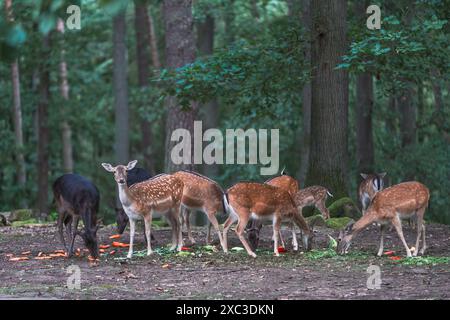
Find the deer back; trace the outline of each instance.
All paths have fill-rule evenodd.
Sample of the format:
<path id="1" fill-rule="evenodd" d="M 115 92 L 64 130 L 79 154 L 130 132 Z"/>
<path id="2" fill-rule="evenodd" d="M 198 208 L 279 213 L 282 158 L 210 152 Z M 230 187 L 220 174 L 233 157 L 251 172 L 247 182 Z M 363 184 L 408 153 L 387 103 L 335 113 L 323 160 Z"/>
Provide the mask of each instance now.
<path id="1" fill-rule="evenodd" d="M 295 203 L 297 207 L 301 206 L 301 207 L 313 205 L 318 202 L 326 200 L 327 196 L 327 189 L 321 186 L 312 186 L 300 190 L 295 194 L 293 198 Z"/>
<path id="2" fill-rule="evenodd" d="M 194 172 L 188 171 L 179 171 L 173 174 L 173 175 L 181 180 L 184 184 L 182 202 L 186 207 L 196 208 L 207 207 L 211 209 L 211 210 L 222 211 L 223 206 L 222 201 L 224 192 L 220 186 L 214 181 L 204 176 Z"/>
<path id="3" fill-rule="evenodd" d="M 286 191 L 292 196 L 296 193 L 298 192 L 299 188 L 298 181 L 295 179 L 287 175 L 281 175 L 268 180 L 265 183 L 269 185 L 281 188 Z"/>
<path id="4" fill-rule="evenodd" d="M 264 216 L 271 215 L 277 212 L 287 215 L 291 215 L 296 213 L 295 205 L 291 197 L 288 192 L 280 188 L 265 184 L 249 182 L 245 183 L 239 183 L 227 190 L 227 195 L 229 200 L 229 204 L 233 207 L 242 207 L 259 216 Z"/>
<path id="5" fill-rule="evenodd" d="M 166 211 L 170 208 L 180 204 L 183 193 L 183 182 L 178 178 L 172 175 L 164 174 L 151 179 L 135 184 L 128 189 L 133 199 L 133 207 L 139 212 L 147 211 L 151 209 L 158 211 Z"/>
<path id="6" fill-rule="evenodd" d="M 371 205 L 368 210 L 371 212 L 379 212 L 385 210 L 391 211 L 394 210 L 400 213 L 410 213 L 419 209 L 427 206 L 429 201 L 430 195 L 428 188 L 421 183 L 414 181 L 397 184 L 385 189 L 377 193 L 373 200 Z"/>

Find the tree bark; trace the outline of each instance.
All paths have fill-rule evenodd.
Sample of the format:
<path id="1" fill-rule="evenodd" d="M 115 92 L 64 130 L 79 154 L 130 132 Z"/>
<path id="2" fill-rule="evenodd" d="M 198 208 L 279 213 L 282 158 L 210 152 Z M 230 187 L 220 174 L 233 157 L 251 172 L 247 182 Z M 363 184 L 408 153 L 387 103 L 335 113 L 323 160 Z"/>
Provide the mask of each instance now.
<path id="1" fill-rule="evenodd" d="M 373 142 L 372 119 L 372 113 L 374 100 L 373 95 L 373 80 L 371 75 L 365 72 L 364 74 L 358 75 L 356 81 L 356 128 L 357 152 L 357 163 L 359 172 L 373 172 L 374 168 L 374 149 Z"/>
<path id="2" fill-rule="evenodd" d="M 214 37 L 215 23 L 214 19 L 211 15 L 207 15 L 204 20 L 197 23 L 197 48 L 200 56 L 208 56 L 213 54 L 214 44 Z M 219 120 L 218 113 L 218 104 L 217 99 L 214 99 L 200 108 L 204 124 L 202 129 L 206 130 L 210 128 L 217 128 Z M 217 164 L 210 164 L 212 165 L 203 164 L 203 173 L 214 180 L 219 174 L 219 168 Z"/>
<path id="3" fill-rule="evenodd" d="M 432 82 L 433 91 L 435 103 L 435 109 L 438 113 L 442 110 L 443 106 L 442 89 L 439 80 L 440 75 L 438 70 L 433 70 L 432 74 L 435 79 Z"/>
<path id="4" fill-rule="evenodd" d="M 23 136 L 23 125 L 21 101 L 20 76 L 18 61 L 16 58 L 15 60 L 11 65 L 11 73 L 13 93 L 13 109 L 14 129 L 16 149 L 16 159 L 18 168 L 17 175 L 17 181 L 19 186 L 23 188 L 26 183 L 26 171 L 23 147 L 24 147 Z M 14 21 L 14 18 L 12 10 L 12 0 L 5 0 L 5 9 L 8 17 L 10 21 Z M 21 201 L 21 205 L 26 206 L 26 200 Z"/>
<path id="5" fill-rule="evenodd" d="M 348 195 L 347 151 L 348 143 L 348 72 L 341 70 L 335 70 L 336 65 L 341 61 L 341 56 L 347 52 L 347 38 L 346 17 L 347 5 L 346 0 L 312 0 L 311 4 L 312 28 L 312 47 L 311 54 L 312 76 L 311 142 L 310 163 L 305 185 L 319 184 L 329 189 L 337 199 Z"/>
<path id="6" fill-rule="evenodd" d="M 50 50 L 50 34 L 43 36 L 42 45 L 42 55 L 40 69 L 39 101 L 38 106 L 38 156 L 37 166 L 38 190 L 38 201 L 39 217 L 44 220 L 48 214 L 48 189 L 49 185 L 48 181 L 49 165 L 49 138 L 48 115 L 48 110 L 50 95 L 50 76 L 49 72 Z"/>
<path id="7" fill-rule="evenodd" d="M 398 98 L 397 104 L 399 109 L 400 115 L 400 127 L 401 143 L 402 147 L 406 147 L 416 143 L 416 109 L 412 99 L 413 93 L 412 88 L 407 88 Z"/>
<path id="8" fill-rule="evenodd" d="M 303 126 L 301 141 L 300 170 L 299 169 L 298 180 L 300 181 L 300 185 L 304 184 L 309 164 L 311 132 L 311 101 L 312 97 L 311 88 L 311 83 L 310 81 L 302 88 L 302 104 L 303 118 L 302 116 Z M 311 0 L 302 0 L 302 25 L 308 35 L 308 40 L 304 52 L 304 57 L 306 61 L 311 61 L 311 45 L 309 36 L 311 32 L 311 26 L 312 22 L 311 17 Z M 290 10 L 295 10 L 295 5 L 294 7 Z M 291 13 L 295 15 L 295 11 Z"/>
<path id="9" fill-rule="evenodd" d="M 154 21 L 151 12 L 147 15 L 148 19 L 149 41 L 151 54 L 152 58 L 152 63 L 154 68 L 158 73 L 162 65 L 161 64 L 159 55 L 157 42 L 157 38 L 154 26 Z"/>
<path id="10" fill-rule="evenodd" d="M 148 48 L 150 44 L 150 28 L 148 27 L 149 21 L 146 4 L 138 1 L 135 1 L 135 22 L 136 44 L 136 48 L 138 71 L 138 84 L 140 88 L 149 88 L 150 64 L 149 58 L 150 57 Z M 144 167 L 148 169 L 153 176 L 155 173 L 152 152 L 153 137 L 150 123 L 145 119 L 140 119 L 141 133 L 141 148 L 144 158 Z"/>
<path id="11" fill-rule="evenodd" d="M 126 24 L 125 13 L 122 12 L 113 18 L 113 73 L 114 89 L 115 111 L 115 149 L 116 163 L 125 164 L 129 161 L 129 120 L 128 97 L 127 66 L 127 51 L 125 39 L 126 35 Z"/>
<path id="12" fill-rule="evenodd" d="M 72 173 L 74 169 L 73 160 L 72 132 L 72 130 L 65 111 L 63 110 L 67 107 L 63 106 L 62 110 L 62 116 L 61 131 L 62 135 L 63 155 L 63 171 L 66 173 Z M 62 96 L 65 101 L 69 101 L 69 86 L 67 72 L 67 64 L 65 60 L 65 52 L 64 48 L 61 52 L 60 70 L 60 91 Z M 62 19 L 58 19 L 57 28 L 58 32 L 64 34 L 64 23 Z"/>
<path id="13" fill-rule="evenodd" d="M 192 0 L 164 0 L 163 10 L 164 14 L 166 45 L 166 66 L 170 69 L 174 69 L 194 61 L 195 57 L 195 44 L 193 32 L 192 5 Z M 178 103 L 174 97 L 168 97 L 167 102 L 166 137 L 166 154 L 165 165 L 167 172 L 173 172 L 183 169 L 190 170 L 194 170 L 193 155 L 193 148 L 191 150 L 191 163 L 176 165 L 171 161 L 171 151 L 176 142 L 171 141 L 172 132 L 176 129 L 181 128 L 188 130 L 191 134 L 191 141 L 193 141 L 193 130 L 194 122 L 197 118 L 197 111 L 198 107 L 196 103 L 192 103 L 190 109 L 186 111 L 182 111 Z M 192 148 L 194 143 L 191 143 Z"/>
<path id="14" fill-rule="evenodd" d="M 225 35 L 225 41 L 226 45 L 229 45 L 234 42 L 234 25 L 233 27 L 235 15 L 234 12 L 234 1 L 236 0 L 227 0 L 225 4 L 224 13 Z"/>

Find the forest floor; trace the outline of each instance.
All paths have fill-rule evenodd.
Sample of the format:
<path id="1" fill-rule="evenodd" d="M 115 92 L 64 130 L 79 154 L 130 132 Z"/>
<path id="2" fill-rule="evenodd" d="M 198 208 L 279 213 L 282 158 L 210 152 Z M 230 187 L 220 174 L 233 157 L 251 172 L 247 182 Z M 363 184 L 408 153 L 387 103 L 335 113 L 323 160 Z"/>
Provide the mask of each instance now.
<path id="1" fill-rule="evenodd" d="M 277 258 L 271 254 L 271 227 L 264 225 L 257 259 L 251 258 L 243 251 L 229 253 L 213 252 L 204 246 L 205 230 L 201 228 L 195 229 L 194 234 L 198 244 L 191 249 L 192 254 L 178 254 L 159 249 L 169 243 L 170 233 L 168 229 L 155 230 L 156 243 L 152 246 L 157 252 L 148 258 L 145 254 L 142 231 L 137 235 L 136 256 L 130 261 L 125 259 L 127 248 L 116 249 L 114 256 L 109 253 L 112 249 L 107 249 L 96 266 L 88 262 L 86 254 L 83 250 L 81 256 L 70 259 L 59 257 L 47 260 L 34 259 L 40 252 L 49 253 L 62 248 L 53 225 L 0 228 L 0 299 L 223 299 L 450 299 L 450 226 L 435 224 L 427 224 L 427 257 L 406 259 L 404 249 L 394 231 L 388 232 L 384 250 L 394 250 L 401 260 L 392 260 L 387 256 L 375 257 L 380 233 L 374 225 L 355 238 L 348 256 L 336 256 L 333 250 L 327 248 L 330 235 L 336 239 L 338 232 L 324 227 L 318 228 L 313 252 L 292 252 L 289 242 L 286 253 Z M 70 275 L 67 268 L 73 264 L 78 265 L 81 271 L 81 289 L 68 289 L 67 280 Z M 381 273 L 381 289 L 368 289 L 367 282 L 370 275 L 367 270 L 370 265 L 379 266 Z M 112 244 L 109 236 L 117 232 L 112 225 L 99 229 L 98 236 L 101 244 Z M 408 244 L 414 243 L 416 232 L 404 225 L 404 231 Z M 242 246 L 233 231 L 229 231 L 229 247 Z M 16 256 L 29 256 L 29 261 L 10 261 L 10 254 Z M 124 233 L 118 241 L 128 242 L 128 233 Z M 286 241 L 290 242 L 289 230 L 283 230 Z M 75 247 L 84 248 L 79 238 Z"/>

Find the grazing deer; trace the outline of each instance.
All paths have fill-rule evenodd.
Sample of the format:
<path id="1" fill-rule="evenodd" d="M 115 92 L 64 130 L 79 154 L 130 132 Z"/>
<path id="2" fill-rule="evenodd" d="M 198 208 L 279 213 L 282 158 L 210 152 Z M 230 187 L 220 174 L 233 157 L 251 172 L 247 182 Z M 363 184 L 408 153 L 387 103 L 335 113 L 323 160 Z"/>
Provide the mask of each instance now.
<path id="1" fill-rule="evenodd" d="M 190 224 L 190 214 L 192 210 L 199 210 L 206 214 L 209 222 L 206 242 L 210 244 L 210 227 L 213 226 L 219 237 L 220 243 L 223 249 L 223 243 L 222 236 L 216 216 L 217 213 L 221 212 L 225 212 L 223 200 L 224 191 L 216 182 L 204 176 L 194 172 L 188 171 L 179 171 L 173 174 L 173 175 L 181 180 L 184 185 L 182 201 L 182 206 L 184 209 L 184 221 L 185 221 L 188 233 L 188 237 L 191 243 L 196 243 L 191 233 Z"/>
<path id="2" fill-rule="evenodd" d="M 58 218 L 57 225 L 60 238 L 66 250 L 68 257 L 74 256 L 74 243 L 76 235 L 80 235 L 89 251 L 91 256 L 96 259 L 99 254 L 96 234 L 98 229 L 96 214 L 98 213 L 100 197 L 97 187 L 92 182 L 81 176 L 76 174 L 64 174 L 53 183 L 53 192 L 58 214 Z M 78 231 L 78 224 L 81 217 L 84 225 L 83 231 Z M 67 247 L 63 233 L 63 224 L 65 227 L 69 245 Z"/>
<path id="3" fill-rule="evenodd" d="M 133 169 L 138 161 L 135 160 L 130 162 L 127 166 L 121 165 L 114 167 L 110 164 L 102 163 L 102 165 L 106 171 L 114 173 L 114 177 L 118 185 L 119 193 L 119 197 L 126 214 L 129 218 L 130 224 L 130 242 L 129 251 L 127 257 L 132 258 L 135 229 L 136 220 L 144 219 L 146 238 L 151 240 L 151 227 L 152 217 L 155 212 L 166 215 L 172 226 L 172 245 L 171 250 L 175 250 L 180 251 L 182 244 L 181 230 L 179 218 L 181 201 L 183 193 L 183 184 L 181 180 L 171 175 L 166 174 L 162 174 L 151 179 L 135 184 L 130 187 L 126 185 L 127 177 L 127 172 Z M 147 241 L 147 255 L 152 254 L 151 241 Z"/>
<path id="4" fill-rule="evenodd" d="M 379 249 L 377 255 L 381 256 L 383 252 L 383 242 L 385 227 L 386 224 L 392 224 L 394 227 L 406 250 L 407 256 L 411 258 L 411 251 L 404 238 L 402 228 L 401 219 L 409 218 L 415 215 L 417 220 L 417 238 L 414 252 L 414 256 L 418 255 L 419 249 L 420 236 L 423 235 L 423 243 L 420 252 L 423 255 L 426 249 L 425 234 L 425 226 L 423 221 L 423 217 L 429 201 L 430 196 L 428 188 L 424 185 L 418 182 L 413 181 L 401 183 L 385 189 L 377 193 L 372 202 L 366 211 L 366 214 L 355 223 L 347 225 L 345 229 L 341 231 L 338 240 L 337 253 L 342 254 L 347 253 L 349 247 L 353 238 L 362 230 L 373 222 L 378 222 L 381 226 L 381 236 Z"/>
<path id="5" fill-rule="evenodd" d="M 379 191 L 383 190 L 384 186 L 383 178 L 384 178 L 387 172 L 375 174 L 371 174 L 359 173 L 364 180 L 360 183 L 358 191 L 359 197 L 362 207 L 362 211 L 363 215 L 364 215 L 372 200 Z"/>
<path id="6" fill-rule="evenodd" d="M 151 174 L 146 170 L 142 168 L 134 167 L 133 169 L 127 172 L 127 178 L 126 182 L 128 187 L 130 187 L 135 184 L 144 181 L 151 179 Z M 116 208 L 116 218 L 118 233 L 122 235 L 129 221 L 129 219 L 123 208 Z M 154 236 L 155 235 L 151 234 L 151 240 L 154 240 Z M 145 242 L 147 243 L 147 239 L 144 231 Z"/>
<path id="7" fill-rule="evenodd" d="M 224 225 L 223 235 L 224 251 L 227 252 L 227 233 L 232 224 L 237 221 L 236 233 L 250 256 L 255 257 L 257 256 L 249 246 L 244 236 L 244 230 L 250 218 L 257 219 L 272 219 L 273 227 L 274 249 L 274 254 L 279 257 L 278 246 L 278 237 L 282 220 L 288 219 L 294 221 L 303 232 L 303 243 L 306 250 L 310 250 L 312 244 L 313 232 L 308 226 L 304 218 L 297 209 L 293 200 L 289 193 L 280 188 L 265 184 L 250 182 L 246 182 L 237 184 L 228 189 L 224 196 L 224 203 L 227 210 L 230 214 Z"/>

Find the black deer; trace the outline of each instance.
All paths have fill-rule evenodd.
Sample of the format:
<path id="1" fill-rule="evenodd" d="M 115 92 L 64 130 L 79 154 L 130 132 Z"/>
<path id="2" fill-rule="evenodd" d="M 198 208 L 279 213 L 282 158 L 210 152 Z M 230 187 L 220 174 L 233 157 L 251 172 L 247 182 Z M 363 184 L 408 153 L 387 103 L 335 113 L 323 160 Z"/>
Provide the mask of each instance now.
<path id="1" fill-rule="evenodd" d="M 128 187 L 132 186 L 132 185 L 149 179 L 153 176 L 146 170 L 142 168 L 135 167 L 131 170 L 127 172 L 127 183 Z M 116 208 L 116 219 L 118 231 L 119 235 L 123 233 L 126 227 L 129 222 L 129 219 L 125 212 L 123 208 Z M 151 239 L 154 240 L 153 234 L 151 234 Z M 145 239 L 146 243 L 147 241 L 146 237 Z M 145 233 L 144 236 L 145 238 Z"/>
<path id="2" fill-rule="evenodd" d="M 99 254 L 97 239 L 96 235 L 98 228 L 96 216 L 99 208 L 100 197 L 98 189 L 92 182 L 81 176 L 76 174 L 64 174 L 55 181 L 53 185 L 53 192 L 58 214 L 58 221 L 57 223 L 59 235 L 69 257 L 73 256 L 74 252 L 74 244 L 76 235 L 80 235 L 83 239 L 85 244 L 93 258 L 98 258 Z M 83 231 L 78 231 L 78 224 L 81 216 L 84 226 Z M 69 243 L 67 247 L 63 233 L 63 224 L 65 227 L 67 236 Z"/>

